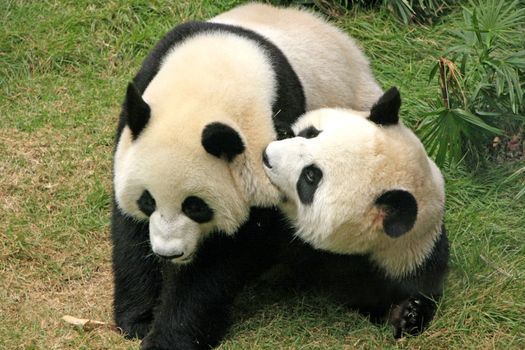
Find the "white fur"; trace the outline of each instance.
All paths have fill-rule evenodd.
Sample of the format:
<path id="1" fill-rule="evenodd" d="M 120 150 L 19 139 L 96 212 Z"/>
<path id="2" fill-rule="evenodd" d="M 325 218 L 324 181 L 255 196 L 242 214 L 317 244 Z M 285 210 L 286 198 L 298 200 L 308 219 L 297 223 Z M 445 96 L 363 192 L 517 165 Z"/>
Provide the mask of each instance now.
<path id="1" fill-rule="evenodd" d="M 336 27 L 328 24 L 326 20 L 308 11 L 291 8 L 281 8 L 263 4 L 250 4 L 237 7 L 214 18 L 210 21 L 241 26 L 255 31 L 269 39 L 281 49 L 300 78 L 307 100 L 307 110 L 311 110 L 326 107 L 346 107 L 358 110 L 369 110 L 382 93 L 370 70 L 368 60 L 354 40 Z"/>
<path id="2" fill-rule="evenodd" d="M 276 96 L 276 77 L 265 53 L 255 42 L 226 32 L 209 32 L 195 35 L 172 49 L 165 57 L 158 73 L 145 90 L 143 98 L 152 111 L 149 123 L 136 140 L 132 141 L 130 129 L 126 127 L 120 137 L 115 156 L 115 191 L 117 204 L 123 212 L 139 220 L 148 219 L 139 209 L 136 201 L 144 190 L 149 190 L 156 202 L 157 210 L 150 219 L 150 239 L 154 252 L 164 255 L 173 255 L 183 248 L 185 253 L 181 261 L 193 253 L 202 239 L 213 231 L 220 230 L 232 235 L 247 218 L 250 206 L 270 206 L 279 203 L 280 194 L 265 175 L 262 166 L 262 152 L 265 146 L 276 137 L 272 121 L 272 106 Z M 366 59 L 351 39 L 322 20 L 304 11 L 280 9 L 260 4 L 251 4 L 239 7 L 216 17 L 211 21 L 233 24 L 257 31 L 275 43 L 287 56 L 303 84 L 309 109 L 325 105 L 357 107 L 369 107 L 382 93 L 370 72 Z M 229 163 L 207 153 L 201 145 L 202 129 L 211 122 L 225 123 L 239 132 L 247 150 Z M 189 195 L 200 196 L 214 211 L 213 221 L 204 224 L 184 224 L 187 218 L 181 211 L 181 202 Z"/>
<path id="3" fill-rule="evenodd" d="M 187 217 L 183 215 L 178 215 L 173 219 L 163 217 L 158 210 L 150 216 L 149 228 L 152 250 L 158 254 L 165 256 L 175 255 L 176 254 L 185 253 L 180 261 L 188 261 L 192 257 L 185 252 L 194 252 L 198 243 L 198 238 L 200 235 L 200 229 L 198 224 Z"/>
<path id="4" fill-rule="evenodd" d="M 444 194 L 444 182 L 439 170 L 428 156 L 417 137 L 401 123 L 393 126 L 381 127 L 363 117 L 363 113 L 349 110 L 323 109 L 305 114 L 293 127 L 296 133 L 311 125 L 322 131 L 317 137 L 309 139 L 299 137 L 270 143 L 266 150 L 271 167 L 265 169 L 272 182 L 286 195 L 287 199 L 281 206 L 297 228 L 297 235 L 317 248 L 345 254 L 367 254 L 392 277 L 399 277 L 411 272 L 428 257 L 440 230 L 443 218 Z M 384 191 L 399 189 L 408 191 L 416 198 L 418 209 L 416 223 L 410 231 L 398 238 L 391 238 L 382 230 L 381 211 L 373 203 Z M 296 185 L 301 169 L 313 163 L 322 170 L 323 175 L 312 204 L 303 206 L 297 194 Z"/>

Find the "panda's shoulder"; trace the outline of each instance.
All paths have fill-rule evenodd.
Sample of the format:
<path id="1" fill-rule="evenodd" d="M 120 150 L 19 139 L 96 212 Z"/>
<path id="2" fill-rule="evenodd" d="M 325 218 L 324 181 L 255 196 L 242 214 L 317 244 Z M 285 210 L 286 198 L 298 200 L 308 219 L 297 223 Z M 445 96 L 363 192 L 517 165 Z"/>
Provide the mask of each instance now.
<path id="1" fill-rule="evenodd" d="M 260 43 L 266 40 L 254 32 L 242 27 L 226 24 L 201 21 L 191 21 L 180 24 L 176 26 L 161 38 L 145 59 L 139 71 L 133 80 L 139 92 L 143 92 L 159 70 L 162 63 L 166 56 L 170 54 L 174 48 L 184 42 L 204 33 L 223 33 L 226 35 L 235 35 L 239 37 L 255 41 Z"/>

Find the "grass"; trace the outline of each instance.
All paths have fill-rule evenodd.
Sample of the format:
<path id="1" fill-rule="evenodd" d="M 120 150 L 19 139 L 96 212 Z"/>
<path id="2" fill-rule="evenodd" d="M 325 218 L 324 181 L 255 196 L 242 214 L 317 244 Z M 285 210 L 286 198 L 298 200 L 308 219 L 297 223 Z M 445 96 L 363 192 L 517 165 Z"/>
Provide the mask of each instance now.
<path id="1" fill-rule="evenodd" d="M 63 323 L 60 318 L 65 314 L 111 322 L 112 290 L 109 231 L 109 213 L 113 135 L 124 89 L 150 47 L 174 24 L 185 20 L 207 18 L 240 3 L 234 0 L 159 1 L 119 0 L 97 1 L 24 1 L 3 0 L 0 9 L 0 130 L 0 302 L 0 349 L 137 349 L 139 342 L 126 340 L 107 330 L 82 331 Z M 257 284 L 245 291 L 238 302 L 234 325 L 220 349 L 241 349 L 472 348 L 525 349 L 525 243 L 525 202 L 513 199 L 520 188 L 518 183 L 500 183 L 516 166 L 499 165 L 472 175 L 461 168 L 444 170 L 447 183 L 447 226 L 452 244 L 451 271 L 438 314 L 428 331 L 418 337 L 395 341 L 388 326 L 377 327 L 357 315 L 314 295 L 292 295 Z M 459 11 L 454 11 L 434 27 L 402 26 L 387 12 L 369 10 L 350 13 L 335 22 L 363 44 L 379 80 L 384 87 L 397 85 L 405 98 L 402 112 L 408 124 L 414 125 L 427 110 L 424 102 L 435 98 L 439 91 L 437 86 L 427 84 L 427 76 L 436 54 L 452 43 L 444 31 L 459 22 Z"/>

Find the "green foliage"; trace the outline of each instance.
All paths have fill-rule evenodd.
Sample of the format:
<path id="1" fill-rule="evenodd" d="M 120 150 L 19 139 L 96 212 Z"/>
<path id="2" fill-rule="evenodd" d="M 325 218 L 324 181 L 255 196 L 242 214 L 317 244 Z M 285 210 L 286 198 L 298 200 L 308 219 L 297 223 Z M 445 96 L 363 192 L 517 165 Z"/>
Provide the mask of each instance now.
<path id="1" fill-rule="evenodd" d="M 466 146 L 468 148 L 481 142 L 481 135 L 478 131 L 484 131 L 499 134 L 501 130 L 491 126 L 486 123 L 479 117 L 465 109 L 455 108 L 450 108 L 443 105 L 427 114 L 425 119 L 420 125 L 419 131 L 421 135 L 422 142 L 427 145 L 427 149 L 429 153 L 435 156 L 435 160 L 437 164 L 442 165 L 448 160 L 459 160 L 463 154 Z M 467 145 L 461 142 L 465 138 Z"/>
<path id="2" fill-rule="evenodd" d="M 383 5 L 385 6 L 406 24 L 412 21 L 432 20 L 442 14 L 445 9 L 447 9 L 451 1 L 437 0 L 383 0 Z"/>
<path id="3" fill-rule="evenodd" d="M 290 4 L 296 4 L 306 6 L 313 6 L 329 15 L 336 16 L 340 16 L 344 14 L 346 10 L 355 6 L 365 7 L 384 6 L 405 24 L 415 21 L 431 21 L 443 13 L 454 0 L 338 0 L 334 1 L 326 0 L 277 0 L 276 3 L 289 5 Z"/>
<path id="4" fill-rule="evenodd" d="M 525 8 L 521 7 L 518 0 L 510 2 L 503 0 L 471 0 L 467 7 L 463 8 L 464 27 L 450 32 L 459 43 L 445 51 L 430 73 L 431 81 L 438 71 L 442 98 L 432 106 L 433 110 L 421 124 L 418 130 L 424 143 L 440 165 L 447 161 L 456 162 L 469 154 L 468 161 L 478 162 L 490 135 L 503 133 L 503 129 L 516 131 L 523 120 L 524 103 L 525 41 L 523 34 L 525 19 Z"/>
<path id="5" fill-rule="evenodd" d="M 525 39 L 523 35 L 523 25 L 525 21 L 525 8 L 520 7 L 518 0 L 510 2 L 503 0 L 470 1 L 470 7 L 463 10 L 465 29 L 451 32 L 463 42 L 449 49 L 444 55 L 451 55 L 455 60 L 461 62 L 460 71 L 465 78 L 465 86 L 472 87 L 470 100 L 482 111 L 487 111 L 492 105 L 501 112 L 511 111 L 514 115 L 523 110 L 523 73 L 525 69 Z"/>
<path id="6" fill-rule="evenodd" d="M 516 199 L 520 199 L 521 197 L 525 196 L 525 166 L 519 169 L 506 179 L 506 182 L 513 181 L 515 181 L 521 179 L 523 186 L 521 190 L 517 193 L 516 198 Z"/>

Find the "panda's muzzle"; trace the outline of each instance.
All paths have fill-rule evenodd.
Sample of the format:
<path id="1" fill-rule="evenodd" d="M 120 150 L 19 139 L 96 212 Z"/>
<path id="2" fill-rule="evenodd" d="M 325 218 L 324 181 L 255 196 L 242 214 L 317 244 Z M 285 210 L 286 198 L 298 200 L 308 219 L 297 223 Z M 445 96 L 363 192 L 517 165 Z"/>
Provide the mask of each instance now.
<path id="1" fill-rule="evenodd" d="M 160 215 L 160 211 L 156 211 L 150 216 L 149 229 L 149 233 L 150 243 L 153 253 L 160 258 L 168 260 L 174 263 L 185 263 L 190 262 L 195 251 L 201 236 L 200 231 L 199 224 L 193 221 L 184 215 L 179 215 L 167 220 L 165 216 Z"/>

